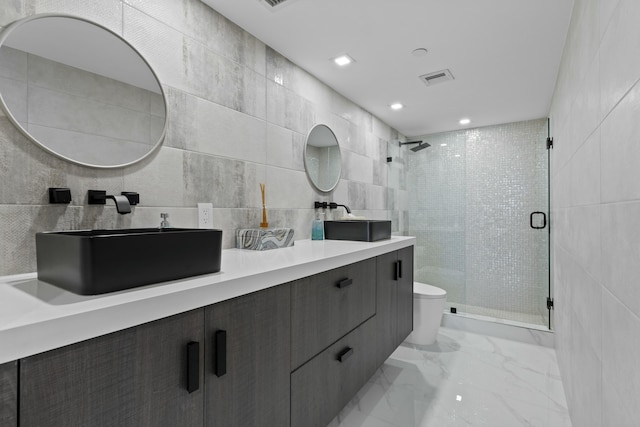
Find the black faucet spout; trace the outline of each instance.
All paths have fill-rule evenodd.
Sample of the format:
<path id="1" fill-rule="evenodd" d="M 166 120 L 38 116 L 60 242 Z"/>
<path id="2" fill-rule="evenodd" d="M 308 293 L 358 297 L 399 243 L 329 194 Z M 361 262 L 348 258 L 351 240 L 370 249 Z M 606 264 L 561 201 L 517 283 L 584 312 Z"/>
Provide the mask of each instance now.
<path id="1" fill-rule="evenodd" d="M 112 199 L 115 203 L 117 212 L 120 214 L 126 214 L 131 213 L 131 204 L 129 198 L 125 195 L 107 195 L 106 191 L 100 190 L 88 190 L 88 204 L 106 204 L 106 199 Z"/>
<path id="2" fill-rule="evenodd" d="M 117 212 L 120 214 L 126 214 L 131 213 L 131 206 L 127 197 L 123 195 L 107 195 L 106 198 L 111 199 L 115 202 Z"/>
<path id="3" fill-rule="evenodd" d="M 314 207 L 317 209 L 321 208 L 326 209 L 326 208 L 333 209 L 337 209 L 339 205 L 340 206 L 344 208 L 346 210 L 347 214 L 351 214 L 351 211 L 349 207 L 343 204 L 339 204 L 334 202 L 323 202 L 315 201 Z"/>
<path id="4" fill-rule="evenodd" d="M 349 207 L 343 204 L 333 203 L 335 202 L 330 202 L 329 205 L 330 209 L 335 209 L 339 206 L 344 207 L 347 213 L 347 214 L 351 214 L 351 211 Z"/>

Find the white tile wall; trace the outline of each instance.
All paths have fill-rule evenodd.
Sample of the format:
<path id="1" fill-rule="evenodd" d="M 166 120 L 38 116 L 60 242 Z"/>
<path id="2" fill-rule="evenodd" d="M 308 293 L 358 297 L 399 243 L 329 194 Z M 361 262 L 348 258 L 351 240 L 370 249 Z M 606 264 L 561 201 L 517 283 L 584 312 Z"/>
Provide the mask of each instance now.
<path id="1" fill-rule="evenodd" d="M 603 426 L 632 426 L 638 423 L 638 397 L 640 393 L 640 370 L 637 362 L 640 355 L 640 320 L 637 315 L 622 304 L 620 300 L 606 290 L 603 293 L 603 326 L 607 332 L 614 330 L 618 333 L 606 333 L 603 337 L 602 382 L 603 388 L 602 393 L 605 398 L 602 403 L 603 409 Z"/>
<path id="2" fill-rule="evenodd" d="M 615 202 L 629 200 L 636 200 L 640 198 L 640 186 L 637 185 L 638 169 L 640 162 L 640 145 L 636 139 L 640 133 L 640 123 L 638 119 L 640 111 L 640 85 L 635 85 L 609 114 L 602 124 L 601 144 L 602 148 L 601 153 L 602 161 L 601 170 L 602 202 Z M 640 45 L 636 51 L 640 52 Z M 637 75 L 640 76 L 640 68 Z"/>
<path id="3" fill-rule="evenodd" d="M 551 111 L 552 135 L 556 144 L 552 154 L 552 215 L 554 235 L 553 254 L 554 265 L 556 348 L 573 424 L 577 426 L 629 426 L 637 424 L 637 404 L 640 393 L 640 365 L 636 362 L 640 356 L 640 238 L 640 128 L 638 119 L 640 111 L 640 29 L 637 24 L 640 8 L 638 0 L 576 0 Z"/>
<path id="4" fill-rule="evenodd" d="M 570 189 L 570 204 L 573 206 L 598 204 L 600 201 L 600 175 L 601 157 L 600 128 L 597 128 L 580 147 L 574 156 L 574 162 L 582 166 L 569 169 L 571 175 L 569 183 Z"/>

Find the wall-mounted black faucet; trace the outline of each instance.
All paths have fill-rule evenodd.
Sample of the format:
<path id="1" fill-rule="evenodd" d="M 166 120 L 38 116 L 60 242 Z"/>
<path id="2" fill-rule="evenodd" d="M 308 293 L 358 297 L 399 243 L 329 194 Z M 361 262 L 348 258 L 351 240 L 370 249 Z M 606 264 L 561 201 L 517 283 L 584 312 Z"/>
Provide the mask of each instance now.
<path id="1" fill-rule="evenodd" d="M 343 204 L 339 204 L 332 202 L 329 203 L 329 208 L 331 209 L 335 209 L 339 206 L 340 206 L 344 207 L 347 213 L 347 214 L 351 214 L 351 211 L 349 207 Z"/>
<path id="2" fill-rule="evenodd" d="M 139 204 L 139 194 L 134 192 L 122 192 L 121 195 L 107 195 L 105 190 L 88 190 L 88 204 L 94 204 L 105 205 L 107 199 L 112 199 L 115 203 L 117 212 L 120 214 L 126 214 L 131 213 L 131 206 Z"/>
<path id="3" fill-rule="evenodd" d="M 348 215 L 352 212 L 351 211 L 349 207 L 343 204 L 338 204 L 334 202 L 323 202 L 315 201 L 314 206 L 315 209 L 323 208 L 324 209 L 328 208 L 331 209 L 337 209 L 338 206 L 344 207 Z"/>

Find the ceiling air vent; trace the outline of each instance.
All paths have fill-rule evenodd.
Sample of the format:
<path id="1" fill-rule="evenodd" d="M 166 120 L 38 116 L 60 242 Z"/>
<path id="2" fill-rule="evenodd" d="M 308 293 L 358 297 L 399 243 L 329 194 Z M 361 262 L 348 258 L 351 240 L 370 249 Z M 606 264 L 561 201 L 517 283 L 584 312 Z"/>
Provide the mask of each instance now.
<path id="1" fill-rule="evenodd" d="M 434 72 L 419 76 L 420 79 L 428 86 L 432 86 L 441 83 L 443 83 L 447 81 L 454 80 L 454 78 L 449 69 L 445 69 L 440 71 Z"/>
<path id="2" fill-rule="evenodd" d="M 295 0 L 258 0 L 269 9 L 273 11 L 277 10 L 291 3 L 295 2 Z"/>

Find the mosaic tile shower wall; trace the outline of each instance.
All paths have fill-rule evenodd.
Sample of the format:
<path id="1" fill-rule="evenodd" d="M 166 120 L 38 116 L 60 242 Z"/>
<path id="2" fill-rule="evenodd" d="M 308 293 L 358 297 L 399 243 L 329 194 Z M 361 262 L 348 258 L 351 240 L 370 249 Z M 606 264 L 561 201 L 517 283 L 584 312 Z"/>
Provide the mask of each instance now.
<path id="1" fill-rule="evenodd" d="M 416 280 L 444 288 L 448 293 L 448 303 L 464 312 L 541 325 L 549 324 L 545 301 L 548 291 L 548 229 L 534 231 L 529 224 L 531 211 L 548 212 L 548 167 L 546 147 L 547 121 L 538 120 L 438 134 L 423 137 L 432 147 L 408 156 L 408 175 L 409 208 L 408 233 L 417 237 L 416 258 Z"/>

